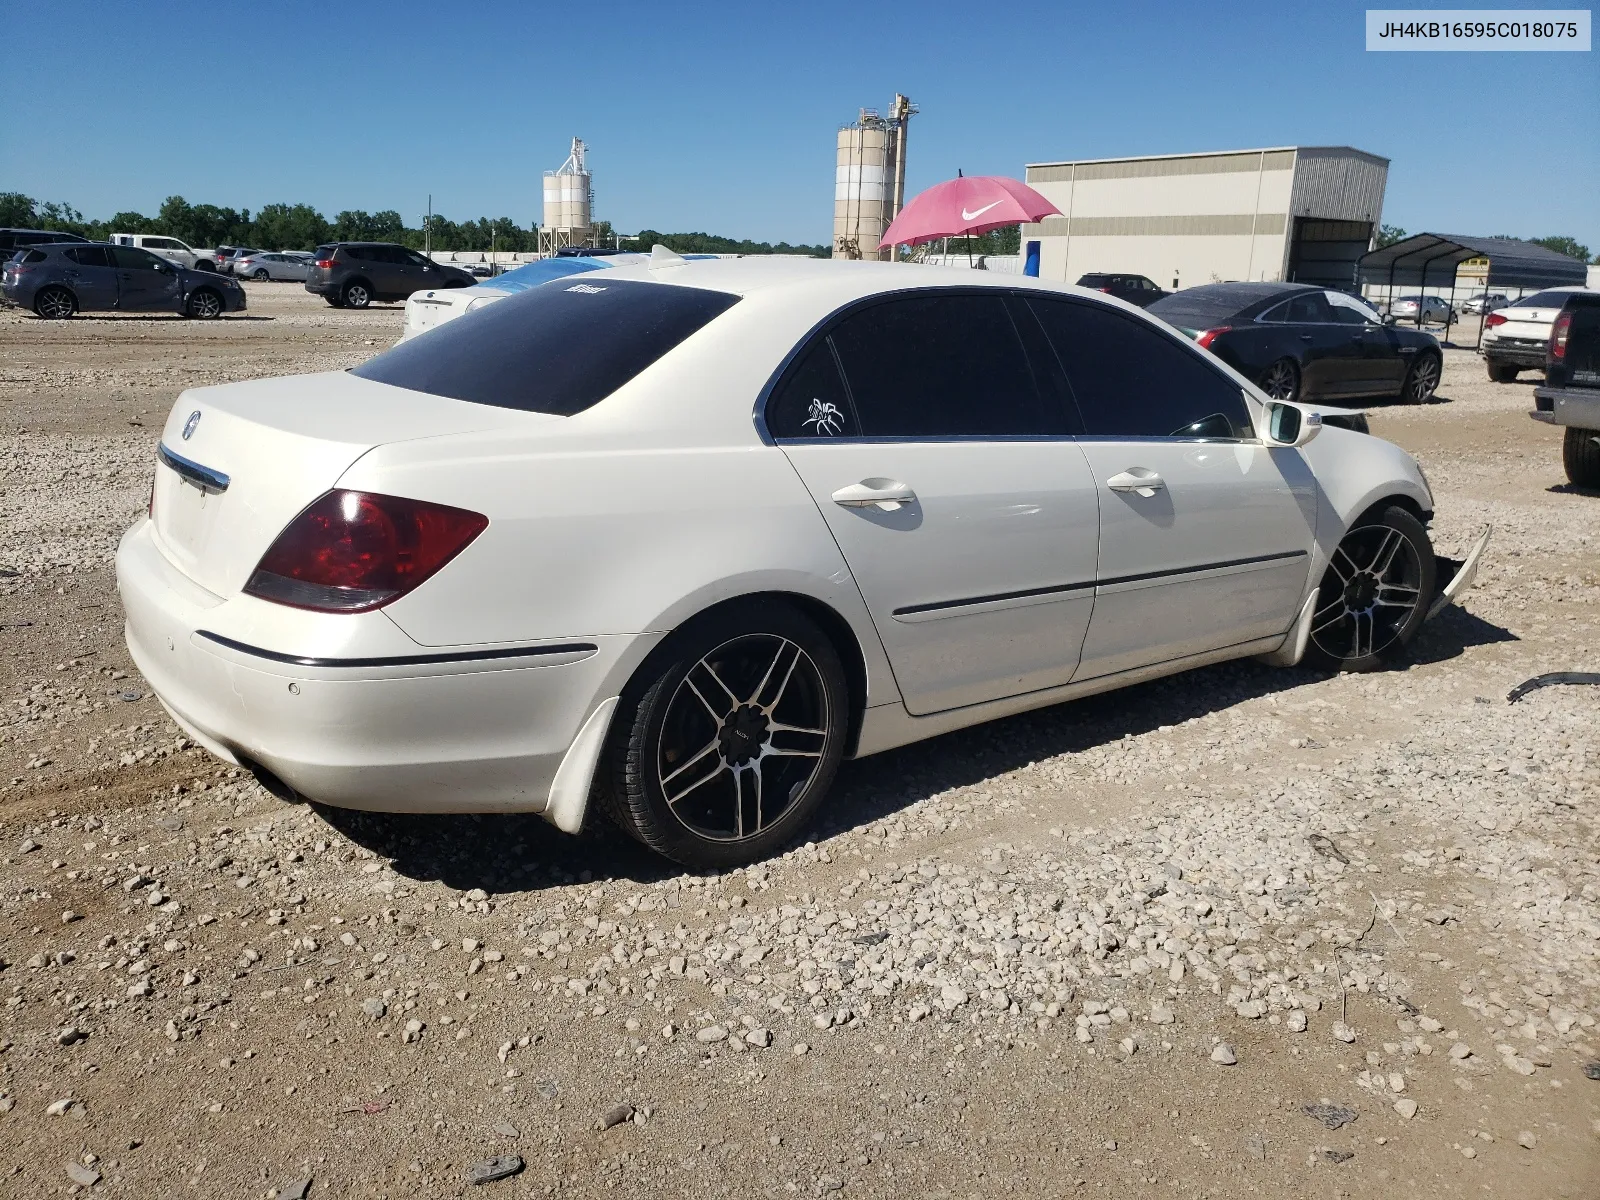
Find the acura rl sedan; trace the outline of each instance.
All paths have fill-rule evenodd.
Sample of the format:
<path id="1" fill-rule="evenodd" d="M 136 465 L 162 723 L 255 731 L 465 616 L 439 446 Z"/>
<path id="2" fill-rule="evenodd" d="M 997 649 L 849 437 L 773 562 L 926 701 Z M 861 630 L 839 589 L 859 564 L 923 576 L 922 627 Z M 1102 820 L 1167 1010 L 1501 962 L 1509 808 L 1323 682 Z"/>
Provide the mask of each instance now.
<path id="1" fill-rule="evenodd" d="M 774 853 L 812 823 L 842 758 L 865 756 L 980 722 L 1244 655 L 1345 670 L 1370 670 L 1399 655 L 1425 619 L 1470 583 L 1488 531 L 1458 570 L 1436 561 L 1427 530 L 1435 501 L 1417 464 L 1393 444 L 1323 423 L 1318 407 L 1272 401 L 1222 360 L 1135 308 L 1095 292 L 1020 278 L 903 265 L 759 259 L 691 263 L 659 249 L 648 263 L 558 280 L 509 296 L 348 370 L 195 389 L 179 397 L 160 437 L 150 513 L 123 537 L 116 564 L 132 657 L 171 713 L 195 739 L 283 796 L 376 811 L 536 811 L 567 832 L 580 830 L 592 798 L 643 843 L 689 866 L 727 866 Z"/>

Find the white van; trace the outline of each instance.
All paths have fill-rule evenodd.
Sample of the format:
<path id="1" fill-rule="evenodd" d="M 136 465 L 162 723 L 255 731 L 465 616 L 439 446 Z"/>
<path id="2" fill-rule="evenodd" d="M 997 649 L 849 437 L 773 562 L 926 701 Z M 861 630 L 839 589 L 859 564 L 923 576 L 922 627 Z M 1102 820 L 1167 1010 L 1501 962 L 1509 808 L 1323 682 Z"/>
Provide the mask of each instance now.
<path id="1" fill-rule="evenodd" d="M 108 240 L 113 244 L 143 248 L 179 266 L 192 269 L 215 270 L 210 251 L 193 249 L 178 239 L 165 236 L 122 233 L 112 233 Z"/>

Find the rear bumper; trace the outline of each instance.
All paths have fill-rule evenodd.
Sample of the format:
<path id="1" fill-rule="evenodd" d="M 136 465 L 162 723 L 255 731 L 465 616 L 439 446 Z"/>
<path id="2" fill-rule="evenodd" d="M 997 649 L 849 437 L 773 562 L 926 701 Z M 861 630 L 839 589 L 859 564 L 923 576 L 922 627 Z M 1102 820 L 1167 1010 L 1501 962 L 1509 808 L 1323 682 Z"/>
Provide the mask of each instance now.
<path id="1" fill-rule="evenodd" d="M 1530 415 L 1535 419 L 1558 425 L 1573 426 L 1584 429 L 1600 430 L 1600 389 L 1539 387 L 1535 389 L 1535 409 Z"/>
<path id="2" fill-rule="evenodd" d="M 1527 367 L 1544 368 L 1546 361 L 1547 343 L 1530 339 L 1504 339 L 1491 341 L 1486 339 L 1481 348 L 1482 355 L 1486 358 Z"/>
<path id="3" fill-rule="evenodd" d="M 412 654 L 396 654 L 392 631 L 383 631 L 384 654 L 362 658 L 359 646 L 338 659 L 300 657 L 226 636 L 230 603 L 203 591 L 169 564 L 143 521 L 124 536 L 117 557 L 117 578 L 126 616 L 126 639 L 133 661 L 174 719 L 202 745 L 226 760 L 249 767 L 263 767 L 305 798 L 338 807 L 397 812 L 546 812 L 558 771 L 587 719 L 612 693 L 615 678 L 653 638 L 609 636 L 542 646 L 437 648 L 415 646 Z"/>

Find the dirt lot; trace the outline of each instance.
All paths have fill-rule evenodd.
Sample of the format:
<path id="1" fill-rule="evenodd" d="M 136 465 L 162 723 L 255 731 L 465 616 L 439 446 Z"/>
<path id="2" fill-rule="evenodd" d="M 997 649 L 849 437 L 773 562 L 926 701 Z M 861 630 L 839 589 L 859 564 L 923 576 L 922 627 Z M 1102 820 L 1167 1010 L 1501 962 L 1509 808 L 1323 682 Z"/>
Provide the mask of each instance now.
<path id="1" fill-rule="evenodd" d="M 0 1176 L 3 1195 L 261 1196 L 456 1196 L 479 1161 L 515 1154 L 524 1166 L 483 1195 L 972 1196 L 1594 1196 L 1600 1193 L 1600 738 L 1600 690 L 1555 686 L 1508 705 L 1511 687 L 1544 671 L 1597 669 L 1597 497 L 1563 485 L 1557 436 L 1526 418 L 1532 384 L 1491 385 L 1471 352 L 1450 350 L 1437 404 L 1376 411 L 1373 430 L 1417 453 L 1437 490 L 1436 544 L 1458 554 L 1486 522 L 1496 538 L 1476 589 L 1425 629 L 1406 668 L 1359 678 L 1233 664 L 1009 720 L 845 767 L 828 829 L 762 869 L 686 876 L 600 828 L 571 840 L 535 818 L 390 818 L 284 805 L 184 741 L 127 660 L 110 564 L 117 538 L 146 503 L 156 430 L 182 387 L 355 364 L 399 336 L 399 308 L 336 312 L 289 284 L 251 285 L 248 317 L 204 324 L 160 317 L 43 321 L 0 312 Z"/>

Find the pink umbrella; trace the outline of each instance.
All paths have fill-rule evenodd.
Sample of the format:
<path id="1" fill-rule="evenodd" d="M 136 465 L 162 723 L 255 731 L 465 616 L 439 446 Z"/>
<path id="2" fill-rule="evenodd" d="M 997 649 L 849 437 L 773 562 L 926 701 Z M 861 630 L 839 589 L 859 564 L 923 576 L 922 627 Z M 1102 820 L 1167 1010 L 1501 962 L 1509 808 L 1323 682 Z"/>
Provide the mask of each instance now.
<path id="1" fill-rule="evenodd" d="M 912 199 L 890 225 L 880 242 L 880 249 L 900 244 L 918 244 L 949 236 L 975 235 L 1006 226 L 1038 221 L 1048 215 L 1060 215 L 1060 210 L 1032 188 L 1019 181 L 1006 177 L 960 177 L 930 187 Z"/>

